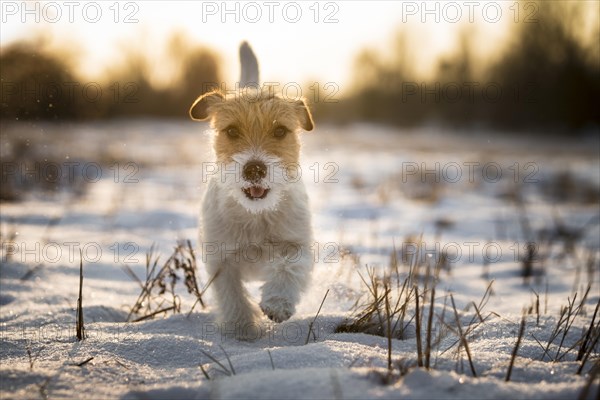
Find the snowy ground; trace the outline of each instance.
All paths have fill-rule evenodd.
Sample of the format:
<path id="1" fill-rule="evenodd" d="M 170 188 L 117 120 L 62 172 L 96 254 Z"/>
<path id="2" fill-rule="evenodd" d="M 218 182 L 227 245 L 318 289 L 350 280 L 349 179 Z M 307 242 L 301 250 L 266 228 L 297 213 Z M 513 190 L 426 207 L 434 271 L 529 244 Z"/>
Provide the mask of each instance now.
<path id="1" fill-rule="evenodd" d="M 376 126 L 322 127 L 304 137 L 302 170 L 314 213 L 316 267 L 312 286 L 291 320 L 279 325 L 264 321 L 261 339 L 241 343 L 215 327 L 210 290 L 206 296 L 207 309 L 199 306 L 188 316 L 194 298 L 180 286 L 181 313 L 162 315 L 139 322 L 125 322 L 141 288 L 124 270 L 124 263 L 142 278 L 146 254 L 154 244 L 162 260 L 167 260 L 178 240 L 189 239 L 197 245 L 197 217 L 202 191 L 202 162 L 210 162 L 210 143 L 203 124 L 156 121 L 135 121 L 71 126 L 23 125 L 2 128 L 3 185 L 45 187 L 41 182 L 60 166 L 62 189 L 49 193 L 33 189 L 18 201 L 1 204 L 0 374 L 2 398 L 409 398 L 577 398 L 590 381 L 589 372 L 599 359 L 600 344 L 595 346 L 580 376 L 575 373 L 582 363 L 575 358 L 600 297 L 600 243 L 599 212 L 600 162 L 598 134 L 571 143 L 537 137 L 445 132 L 433 128 L 400 132 Z M 352 315 L 352 305 L 368 291 L 359 276 L 367 265 L 386 272 L 394 247 L 400 259 L 415 252 L 414 241 L 422 235 L 422 249 L 433 260 L 444 252 L 453 260 L 436 285 L 435 312 L 451 314 L 449 295 L 453 294 L 465 331 L 479 318 L 471 302 L 479 303 L 491 280 L 493 293 L 481 313 L 489 318 L 472 329 L 467 339 L 477 377 L 472 374 L 464 349 L 456 344 L 457 336 L 448 331 L 432 352 L 432 370 L 417 368 L 417 342 L 412 324 L 404 340 L 392 339 L 393 376 L 386 380 L 388 338 L 361 333 L 335 333 L 336 327 Z M 75 310 L 78 291 L 80 249 L 84 266 L 84 317 L 87 339 L 79 343 L 75 337 Z M 593 285 L 566 335 L 560 332 L 543 353 L 558 323 L 561 307 L 580 302 L 588 284 Z M 504 381 L 517 336 L 523 309 L 535 308 L 537 292 L 541 310 L 529 313 L 510 382 Z M 528 241 L 538 244 L 532 277 L 526 281 L 521 277 Z M 328 288 L 329 292 L 306 345 L 309 327 Z M 598 396 L 598 378 L 587 392 L 587 398 Z M 201 286 L 209 280 L 201 264 L 198 273 Z M 250 292 L 257 297 L 260 283 L 251 283 Z M 600 334 L 598 317 L 591 337 Z M 14 182 L 23 173 L 27 182 Z M 38 168 L 24 165 L 38 160 Z"/>

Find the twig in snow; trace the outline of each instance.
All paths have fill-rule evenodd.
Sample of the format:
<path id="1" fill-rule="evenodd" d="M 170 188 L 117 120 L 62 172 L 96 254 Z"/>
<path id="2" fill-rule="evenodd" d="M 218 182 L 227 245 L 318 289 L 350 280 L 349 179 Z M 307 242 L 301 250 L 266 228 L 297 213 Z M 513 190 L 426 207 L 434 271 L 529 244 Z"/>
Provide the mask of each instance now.
<path id="1" fill-rule="evenodd" d="M 435 284 L 431 289 L 430 307 L 429 312 L 428 319 L 427 334 L 426 338 L 425 365 L 426 369 L 430 369 L 431 348 L 432 332 L 433 315 L 434 311 L 435 291 Z"/>
<path id="2" fill-rule="evenodd" d="M 270 351 L 268 348 L 267 350 L 269 357 L 272 369 L 273 370 L 275 370 L 275 367 L 271 352 Z"/>
<path id="3" fill-rule="evenodd" d="M 415 304 L 416 317 L 415 315 L 416 323 L 416 333 L 417 355 L 417 363 L 419 367 L 423 367 L 423 355 L 422 351 L 421 332 L 421 316 L 419 300 L 419 295 L 418 286 L 416 285 L 414 286 L 416 306 Z"/>
<path id="4" fill-rule="evenodd" d="M 463 334 L 461 324 L 459 319 L 458 314 L 452 294 L 450 296 L 452 305 L 453 307 L 459 335 L 466 352 L 468 359 L 471 371 L 474 377 L 478 377 L 474 367 L 466 336 Z"/>
<path id="5" fill-rule="evenodd" d="M 317 318 L 326 299 L 329 292 L 329 289 L 328 289 L 325 294 L 323 298 L 319 308 L 314 318 L 310 323 L 309 325 L 308 334 L 305 342 L 305 346 L 309 342 L 311 333 L 312 333 L 313 325 Z"/>
<path id="6" fill-rule="evenodd" d="M 511 359 L 505 380 L 506 382 L 510 381 L 510 377 L 511 377 L 513 367 L 517 354 L 522 338 L 524 333 L 526 320 L 524 315 L 523 314 L 516 343 L 514 348 L 512 352 Z"/>
<path id="7" fill-rule="evenodd" d="M 80 248 L 80 263 L 79 296 L 77 302 L 77 307 L 76 330 L 76 335 L 78 340 L 80 341 L 85 339 L 85 332 L 83 315 L 82 300 L 83 276 L 83 265 L 82 258 L 83 260 L 82 251 Z"/>

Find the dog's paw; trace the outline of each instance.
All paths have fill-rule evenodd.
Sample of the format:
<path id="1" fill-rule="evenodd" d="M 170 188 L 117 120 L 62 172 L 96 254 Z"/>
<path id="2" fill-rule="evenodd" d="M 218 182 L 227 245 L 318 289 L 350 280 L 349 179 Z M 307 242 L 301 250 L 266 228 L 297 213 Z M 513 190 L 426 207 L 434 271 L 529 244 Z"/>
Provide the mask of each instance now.
<path id="1" fill-rule="evenodd" d="M 295 306 L 291 302 L 284 298 L 278 297 L 273 297 L 268 299 L 263 299 L 260 304 L 260 306 L 264 314 L 271 320 L 278 323 L 288 320 L 295 312 Z"/>

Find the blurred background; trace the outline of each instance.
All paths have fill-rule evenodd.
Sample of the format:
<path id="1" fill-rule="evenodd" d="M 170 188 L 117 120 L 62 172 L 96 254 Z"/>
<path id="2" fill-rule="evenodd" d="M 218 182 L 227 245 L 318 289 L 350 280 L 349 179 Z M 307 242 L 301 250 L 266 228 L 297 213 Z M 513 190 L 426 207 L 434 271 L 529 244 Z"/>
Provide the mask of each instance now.
<path id="1" fill-rule="evenodd" d="M 511 186 L 495 184 L 495 196 L 514 200 L 523 196 L 525 165 L 535 165 L 535 192 L 553 204 L 572 200 L 597 207 L 599 195 L 600 67 L 600 1 L 529 1 L 469 2 L 359 1 L 285 2 L 139 1 L 101 2 L 1 2 L 0 77 L 0 154 L 3 168 L 0 201 L 21 201 L 34 192 L 44 201 L 66 193 L 89 200 L 91 191 L 106 190 L 99 197 L 112 196 L 110 215 L 126 197 L 123 186 L 102 187 L 107 178 L 121 184 L 129 172 L 164 192 L 164 184 L 184 178 L 169 197 L 187 196 L 190 204 L 197 204 L 204 188 L 199 179 L 200 163 L 211 158 L 210 140 L 202 134 L 209 126 L 188 121 L 188 108 L 197 96 L 216 87 L 232 92 L 239 77 L 238 45 L 248 40 L 259 59 L 262 83 L 276 84 L 285 97 L 305 96 L 317 122 L 317 134 L 303 136 L 309 161 L 334 162 L 345 180 L 335 188 L 350 187 L 358 193 L 377 193 L 373 198 L 361 197 L 376 214 L 390 199 L 388 183 L 396 184 L 407 162 L 430 160 L 419 168 L 426 171 L 443 161 L 501 162 L 505 178 L 515 175 Z M 438 187 L 447 183 L 438 172 L 434 183 L 421 175 L 413 184 L 436 195 L 415 196 L 422 198 L 444 203 Z M 359 157 L 384 159 L 377 177 L 346 161 Z M 312 189 L 315 207 L 328 207 L 329 196 L 336 195 L 330 184 Z M 89 179 L 87 166 L 96 162 L 103 180 Z M 404 181 L 399 200 L 416 200 Z M 179 165 L 167 180 L 165 165 Z M 456 195 L 464 200 L 463 178 Z M 347 203 L 329 207 L 346 212 Z M 337 210 L 332 225 L 341 224 Z M 184 226 L 195 226 L 195 218 Z"/>
<path id="2" fill-rule="evenodd" d="M 448 127 L 555 133 L 571 136 L 597 130 L 600 120 L 600 48 L 599 1 L 523 1 L 509 2 L 377 2 L 282 2 L 270 5 L 263 2 L 118 2 L 114 3 L 2 2 L 1 75 L 2 88 L 0 115 L 3 121 L 55 121 L 147 117 L 187 118 L 188 105 L 207 88 L 224 84 L 231 90 L 238 77 L 237 49 L 242 40 L 249 40 L 259 59 L 263 82 L 278 82 L 287 88 L 290 96 L 301 94 L 311 102 L 319 122 L 347 123 L 366 121 L 405 127 L 439 124 Z"/>
<path id="3" fill-rule="evenodd" d="M 262 82 L 276 85 L 284 97 L 305 96 L 315 117 L 315 131 L 302 133 L 301 175 L 309 197 L 314 231 L 314 279 L 309 292 L 298 306 L 298 318 L 340 318 L 362 304 L 371 268 L 380 276 L 410 276 L 402 286 L 405 310 L 415 289 L 442 314 L 436 348 L 445 347 L 454 329 L 443 320 L 453 292 L 466 330 L 486 381 L 503 375 L 518 327 L 521 312 L 530 322 L 515 365 L 514 397 L 566 397 L 592 378 L 573 376 L 576 351 L 593 342 L 590 319 L 600 296 L 600 0 L 418 1 L 12 1 L 0 0 L 0 362 L 0 398 L 64 397 L 89 391 L 95 397 L 140 397 L 125 391 L 182 384 L 184 398 L 199 375 L 200 347 L 228 355 L 198 324 L 211 321 L 212 294 L 209 289 L 205 312 L 190 290 L 193 253 L 198 261 L 196 290 L 210 286 L 198 233 L 199 209 L 214 155 L 209 123 L 189 121 L 188 109 L 197 96 L 214 88 L 234 92 L 239 75 L 238 46 L 248 40 L 258 58 Z M 380 361 L 367 347 L 383 347 L 370 339 L 354 351 L 344 345 L 298 353 L 272 340 L 276 369 L 311 366 L 331 357 L 333 396 L 338 397 L 337 367 L 376 368 Z M 235 368 L 268 363 L 266 342 L 232 348 Z M 83 288 L 85 321 L 92 340 L 89 345 L 73 345 L 77 288 Z M 435 366 L 465 372 L 462 351 L 446 353 L 452 346 L 435 356 Z M 394 382 L 393 390 L 405 390 L 404 383 L 368 373 L 377 380 L 376 392 L 385 395 L 379 382 Z M 145 320 L 192 309 L 195 315 L 161 321 Z M 553 354 L 560 336 L 560 344 L 551 362 L 532 364 L 524 359 Z M 598 346 L 588 346 L 589 363 L 598 367 Z M 412 375 L 415 386 L 436 381 L 434 376 Z M 413 366 L 414 357 L 397 361 L 402 374 Z M 247 285 L 252 297 L 259 299 L 260 281 Z M 525 383 L 551 382 L 543 393 Z M 440 374 L 443 389 L 460 387 Z M 382 297 L 366 306 L 378 313 Z M 462 393 L 478 393 L 461 380 Z M 437 286 L 435 300 L 429 301 L 429 290 Z M 85 271 L 85 283 L 80 286 L 80 268 Z M 363 351 L 365 358 L 347 358 Z M 503 387 L 498 397 L 508 397 Z"/>

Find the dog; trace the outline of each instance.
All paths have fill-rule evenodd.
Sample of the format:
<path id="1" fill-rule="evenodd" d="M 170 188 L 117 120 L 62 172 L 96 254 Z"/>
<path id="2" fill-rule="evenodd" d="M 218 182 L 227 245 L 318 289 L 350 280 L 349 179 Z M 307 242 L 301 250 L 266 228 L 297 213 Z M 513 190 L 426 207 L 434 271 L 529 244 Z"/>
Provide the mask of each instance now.
<path id="1" fill-rule="evenodd" d="M 313 266 L 311 215 L 308 198 L 299 168 L 301 131 L 311 131 L 314 127 L 312 115 L 304 99 L 288 100 L 275 93 L 272 87 L 258 88 L 258 62 L 249 45 L 245 42 L 240 46 L 241 75 L 239 92 L 226 95 L 217 90 L 202 95 L 190 106 L 189 115 L 194 120 L 209 121 L 213 132 L 213 143 L 217 162 L 202 201 L 200 239 L 207 269 L 213 280 L 211 285 L 216 300 L 219 320 L 228 331 L 234 330 L 237 337 L 245 339 L 255 335 L 263 314 L 276 323 L 288 320 L 294 313 L 302 292 L 308 287 Z M 260 306 L 251 300 L 243 282 L 248 280 L 262 280 Z"/>

